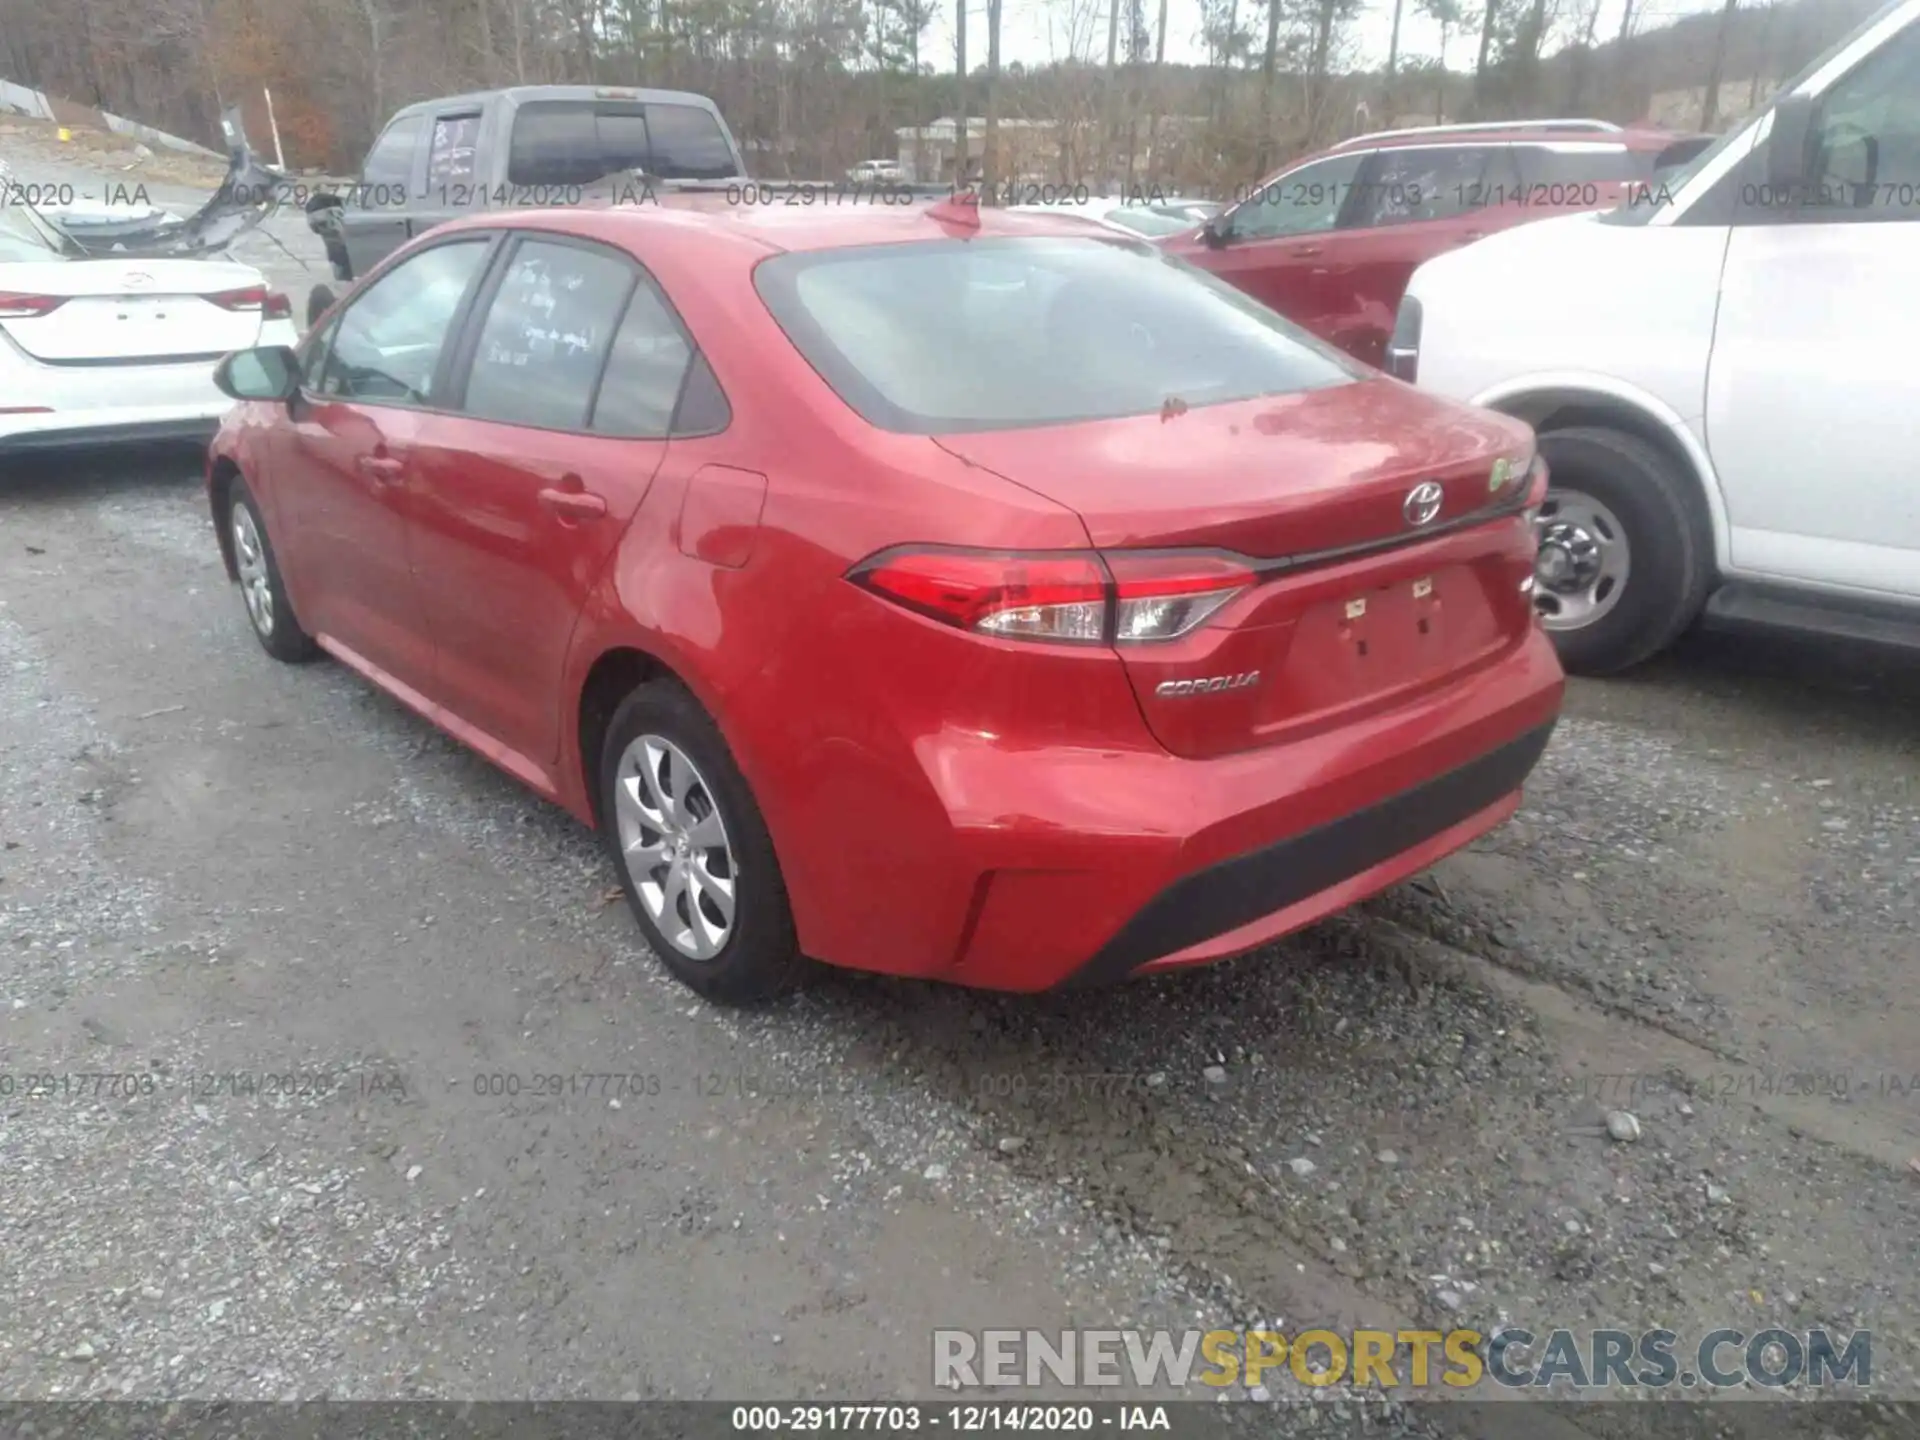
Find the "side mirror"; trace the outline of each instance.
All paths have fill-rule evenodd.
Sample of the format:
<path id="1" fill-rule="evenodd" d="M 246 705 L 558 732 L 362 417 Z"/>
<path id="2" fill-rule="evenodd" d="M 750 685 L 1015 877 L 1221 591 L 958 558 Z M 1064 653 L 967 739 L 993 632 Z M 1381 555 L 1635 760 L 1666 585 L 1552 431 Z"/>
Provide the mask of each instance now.
<path id="1" fill-rule="evenodd" d="M 1229 212 L 1220 212 L 1208 218 L 1201 227 L 1201 238 L 1210 248 L 1220 248 L 1228 243 L 1232 235 L 1232 223 Z"/>
<path id="2" fill-rule="evenodd" d="M 298 361 L 293 350 L 285 346 L 267 346 L 233 352 L 218 362 L 213 375 L 214 384 L 221 392 L 237 400 L 287 401 L 299 391 Z"/>
<path id="3" fill-rule="evenodd" d="M 1773 196 L 1797 200 L 1809 176 L 1808 150 L 1814 112 L 1814 99 L 1804 95 L 1789 95 L 1779 100 L 1774 107 L 1771 129 L 1768 139 L 1767 186 Z"/>

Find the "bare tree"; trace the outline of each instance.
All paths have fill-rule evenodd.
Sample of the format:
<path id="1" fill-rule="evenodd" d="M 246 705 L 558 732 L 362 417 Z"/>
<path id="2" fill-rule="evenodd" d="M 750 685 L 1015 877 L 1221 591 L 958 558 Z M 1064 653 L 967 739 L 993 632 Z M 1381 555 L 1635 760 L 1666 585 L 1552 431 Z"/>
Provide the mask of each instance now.
<path id="1" fill-rule="evenodd" d="M 1704 132 L 1713 130 L 1716 122 L 1720 87 L 1722 80 L 1728 45 L 1737 0 L 1726 0 L 1718 25 L 1711 66 L 1706 85 L 1702 108 L 1701 128 Z"/>
<path id="2" fill-rule="evenodd" d="M 955 0 L 956 16 L 956 36 L 957 98 L 955 124 L 954 181 L 955 185 L 965 185 L 969 178 L 968 66 L 967 61 L 967 0 Z"/>

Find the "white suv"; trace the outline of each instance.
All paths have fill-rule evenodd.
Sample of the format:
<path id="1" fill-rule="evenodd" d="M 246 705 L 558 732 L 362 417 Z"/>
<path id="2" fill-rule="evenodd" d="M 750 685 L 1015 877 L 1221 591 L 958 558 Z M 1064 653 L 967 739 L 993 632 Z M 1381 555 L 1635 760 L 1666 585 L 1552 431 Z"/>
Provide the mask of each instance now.
<path id="1" fill-rule="evenodd" d="M 1920 0 L 1896 0 L 1786 85 L 1775 105 L 1622 208 L 1519 226 L 1426 263 L 1412 276 L 1387 355 L 1389 370 L 1424 387 L 1510 413 L 1535 425 L 1554 483 L 1541 515 L 1536 598 L 1569 669 L 1595 674 L 1625 669 L 1664 648 L 1699 617 L 1920 646 L 1920 371 Z"/>

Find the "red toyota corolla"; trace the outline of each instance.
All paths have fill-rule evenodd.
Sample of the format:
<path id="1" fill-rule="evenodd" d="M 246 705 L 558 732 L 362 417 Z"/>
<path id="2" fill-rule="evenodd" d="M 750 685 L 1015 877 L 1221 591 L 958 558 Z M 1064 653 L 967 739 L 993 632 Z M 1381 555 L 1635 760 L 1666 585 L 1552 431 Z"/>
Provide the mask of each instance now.
<path id="1" fill-rule="evenodd" d="M 687 985 L 717 1000 L 749 1001 L 798 977 L 804 956 L 842 966 L 1021 991 L 1104 981 L 1249 950 L 1416 872 L 1507 818 L 1556 721 L 1564 679 L 1533 617 L 1531 508 L 1546 488 L 1527 428 L 1368 372 L 1225 285 L 1145 245 L 1071 219 L 932 209 L 757 209 L 682 200 L 658 207 L 490 216 L 443 226 L 393 255 L 292 350 L 246 350 L 222 362 L 220 383 L 240 400 L 211 449 L 207 481 L 220 545 L 261 643 L 282 661 L 327 651 L 601 832 L 650 947 Z"/>

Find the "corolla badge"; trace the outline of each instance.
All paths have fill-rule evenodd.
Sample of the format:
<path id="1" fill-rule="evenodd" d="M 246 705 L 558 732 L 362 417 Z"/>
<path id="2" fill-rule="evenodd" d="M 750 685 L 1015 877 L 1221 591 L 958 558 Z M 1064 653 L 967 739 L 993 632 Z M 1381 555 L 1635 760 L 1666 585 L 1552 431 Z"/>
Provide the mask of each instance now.
<path id="1" fill-rule="evenodd" d="M 1403 517 L 1410 526 L 1419 527 L 1430 523 L 1439 515 L 1443 500 L 1443 489 L 1437 481 L 1426 481 L 1414 487 L 1406 496 L 1402 505 Z"/>
<path id="2" fill-rule="evenodd" d="M 141 271 L 128 271 L 121 278 L 121 282 L 125 287 L 134 288 L 144 286 L 153 283 L 153 276 L 149 273 Z"/>
<path id="3" fill-rule="evenodd" d="M 1155 695 L 1163 697 L 1198 695 L 1245 688 L 1258 683 L 1261 673 L 1257 670 L 1195 679 L 1162 682 L 1156 686 Z"/>

